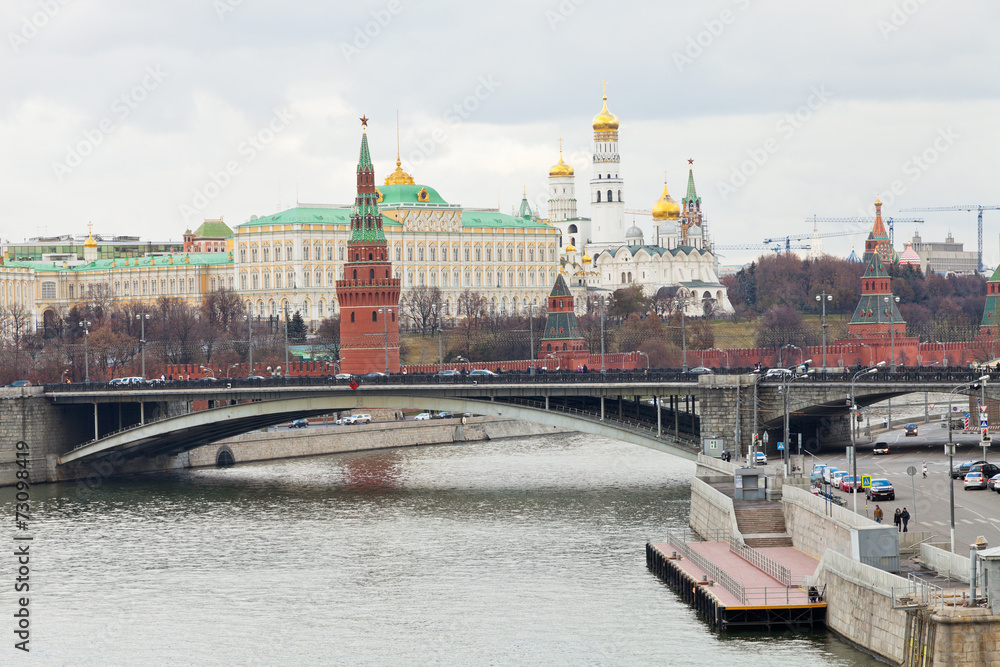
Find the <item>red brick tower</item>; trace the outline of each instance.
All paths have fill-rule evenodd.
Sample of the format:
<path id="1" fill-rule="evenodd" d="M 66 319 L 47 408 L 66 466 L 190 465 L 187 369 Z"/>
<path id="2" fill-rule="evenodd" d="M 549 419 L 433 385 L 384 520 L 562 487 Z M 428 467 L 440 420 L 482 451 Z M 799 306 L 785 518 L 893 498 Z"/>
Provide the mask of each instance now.
<path id="1" fill-rule="evenodd" d="M 548 298 L 548 311 L 544 333 L 538 351 L 538 358 L 545 367 L 552 368 L 551 358 L 557 360 L 560 369 L 576 371 L 590 360 L 590 353 L 580 333 L 574 310 L 574 298 L 568 288 L 562 274 L 559 274 Z"/>
<path id="2" fill-rule="evenodd" d="M 344 266 L 344 277 L 336 283 L 337 297 L 340 305 L 341 353 L 340 372 L 360 374 L 376 371 L 399 372 L 398 307 L 400 295 L 400 281 L 392 277 L 392 267 L 383 230 L 381 213 L 378 209 L 374 170 L 370 156 L 366 131 L 367 117 L 362 117 L 363 134 L 357 173 L 357 193 L 351 216 L 351 231 L 348 243 L 348 260 Z"/>

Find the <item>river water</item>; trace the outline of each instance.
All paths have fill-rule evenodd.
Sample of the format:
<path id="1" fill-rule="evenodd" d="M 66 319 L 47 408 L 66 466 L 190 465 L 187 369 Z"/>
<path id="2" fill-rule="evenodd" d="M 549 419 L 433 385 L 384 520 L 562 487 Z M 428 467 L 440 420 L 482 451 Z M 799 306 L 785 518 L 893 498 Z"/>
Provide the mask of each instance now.
<path id="1" fill-rule="evenodd" d="M 721 664 L 868 665 L 877 663 L 826 633 L 718 636 L 645 567 L 644 544 L 687 522 L 692 464 L 638 446 L 574 434 L 302 459 L 107 480 L 95 491 L 76 484 L 40 486 L 32 489 L 31 664 L 62 665 L 412 664 L 695 665 Z M 1 509 L 13 520 L 13 490 L 0 490 Z M 2 569 L 13 582 L 14 559 L 6 557 Z M 14 607 L 9 593 L 4 608 Z"/>

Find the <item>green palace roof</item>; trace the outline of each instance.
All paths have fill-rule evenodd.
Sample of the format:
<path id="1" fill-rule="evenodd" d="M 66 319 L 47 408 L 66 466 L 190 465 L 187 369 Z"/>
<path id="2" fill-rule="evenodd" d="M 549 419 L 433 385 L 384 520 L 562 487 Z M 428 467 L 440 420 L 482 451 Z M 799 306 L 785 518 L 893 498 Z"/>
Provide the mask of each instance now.
<path id="1" fill-rule="evenodd" d="M 178 268 L 186 266 L 214 266 L 231 264 L 233 260 L 228 252 L 221 253 L 203 253 L 164 255 L 152 257 L 105 259 L 98 260 L 73 267 L 63 267 L 61 262 L 23 261 L 9 261 L 4 264 L 8 266 L 34 269 L 38 271 L 61 271 L 76 272 L 118 270 L 129 270 L 138 267 L 151 267 Z M 173 263 L 169 263 L 172 257 Z"/>
<path id="2" fill-rule="evenodd" d="M 394 204 L 413 205 L 426 204 L 449 205 L 435 189 L 425 185 L 417 184 L 395 184 L 377 186 L 378 191 L 382 193 L 383 199 L 380 205 L 384 208 Z M 419 198 L 420 190 L 426 190 L 428 196 L 424 201 Z"/>
<path id="3" fill-rule="evenodd" d="M 350 208 L 333 208 L 297 206 L 297 207 L 248 221 L 238 226 L 238 228 L 249 228 L 263 226 L 295 224 L 327 224 L 350 225 Z M 463 227 L 480 228 L 507 228 L 528 229 L 535 228 L 556 229 L 543 223 L 494 211 L 463 211 Z M 384 227 L 389 228 L 403 226 L 399 222 L 383 214 L 382 221 Z M 417 192 L 424 186 L 400 185 L 379 187 L 398 189 L 409 188 Z M 392 202 L 379 204 L 381 209 L 392 208 Z M 433 197 L 438 196 L 428 187 L 428 192 Z"/>

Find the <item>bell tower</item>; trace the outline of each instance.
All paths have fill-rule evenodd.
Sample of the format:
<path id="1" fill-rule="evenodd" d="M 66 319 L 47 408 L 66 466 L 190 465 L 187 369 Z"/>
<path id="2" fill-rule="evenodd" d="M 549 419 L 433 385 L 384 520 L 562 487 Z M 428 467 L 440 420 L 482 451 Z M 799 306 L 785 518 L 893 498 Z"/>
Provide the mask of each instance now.
<path id="1" fill-rule="evenodd" d="M 340 370 L 347 373 L 361 374 L 378 371 L 399 372 L 399 313 L 400 281 L 392 276 L 392 266 L 382 225 L 382 215 L 378 208 L 374 169 L 370 157 L 366 128 L 369 119 L 363 116 L 361 120 L 363 131 L 357 174 L 357 195 L 351 213 L 350 235 L 347 243 L 348 257 L 344 267 L 344 277 L 336 283 L 337 298 L 340 304 L 341 356 Z"/>

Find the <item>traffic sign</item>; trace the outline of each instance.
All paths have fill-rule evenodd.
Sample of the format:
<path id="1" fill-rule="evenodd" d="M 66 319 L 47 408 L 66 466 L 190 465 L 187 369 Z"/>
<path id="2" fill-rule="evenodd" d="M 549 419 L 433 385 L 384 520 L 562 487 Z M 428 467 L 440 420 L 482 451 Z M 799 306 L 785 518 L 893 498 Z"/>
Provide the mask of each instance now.
<path id="1" fill-rule="evenodd" d="M 863 489 L 867 489 L 871 487 L 872 475 L 861 475 L 861 485 Z"/>
<path id="2" fill-rule="evenodd" d="M 779 451 L 783 451 L 785 447 L 784 446 L 784 442 L 780 441 L 778 442 L 777 443 L 777 450 Z"/>
<path id="3" fill-rule="evenodd" d="M 768 432 L 765 431 L 763 435 L 763 440 L 766 444 L 768 442 L 769 438 Z"/>
<path id="4" fill-rule="evenodd" d="M 917 473 L 917 469 L 916 467 L 912 465 L 908 467 L 906 471 L 908 475 L 912 477 L 916 475 Z"/>
<path id="5" fill-rule="evenodd" d="M 936 407 L 936 403 L 929 403 L 929 409 L 933 411 Z"/>

